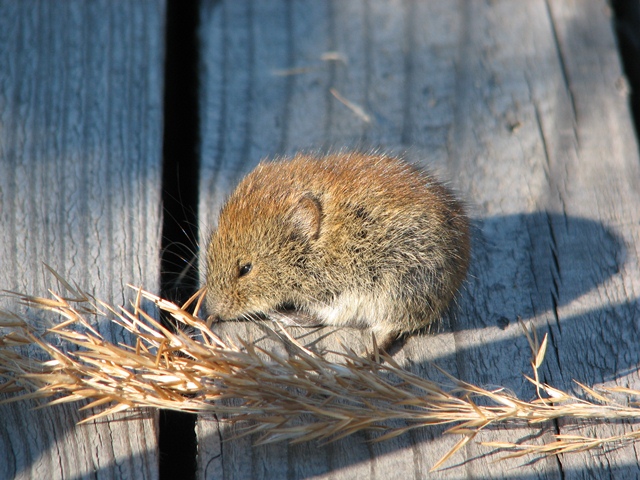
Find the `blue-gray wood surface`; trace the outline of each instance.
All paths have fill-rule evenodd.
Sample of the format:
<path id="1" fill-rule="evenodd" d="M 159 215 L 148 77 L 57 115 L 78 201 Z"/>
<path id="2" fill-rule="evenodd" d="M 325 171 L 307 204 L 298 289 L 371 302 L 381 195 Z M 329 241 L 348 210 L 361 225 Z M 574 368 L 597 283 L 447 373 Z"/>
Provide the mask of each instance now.
<path id="1" fill-rule="evenodd" d="M 542 376 L 554 386 L 576 390 L 572 382 L 640 387 L 636 370 L 639 354 L 638 326 L 640 186 L 638 148 L 628 107 L 628 89 L 621 69 L 608 3 L 596 0 L 466 1 L 299 1 L 204 2 L 201 31 L 203 55 L 201 103 L 202 141 L 199 213 L 202 245 L 224 199 L 239 179 L 265 156 L 292 153 L 299 149 L 383 146 L 440 171 L 468 202 L 476 227 L 473 264 L 466 287 L 446 326 L 437 334 L 412 337 L 395 359 L 420 375 L 434 376 L 432 361 L 464 380 L 484 385 L 502 385 L 529 399 L 536 395 L 522 375 L 530 372 L 530 353 L 518 318 L 551 336 Z M 198 422 L 200 478 L 425 478 L 429 469 L 458 439 L 440 436 L 442 429 L 423 429 L 380 444 L 367 443 L 372 435 L 363 433 L 329 445 L 306 444 L 251 447 L 254 438 L 233 439 L 234 429 L 207 416 Z M 474 441 L 450 460 L 449 467 L 431 475 L 435 478 L 598 478 L 602 476 L 631 479 L 640 475 L 636 446 L 630 445 L 605 453 L 598 451 L 553 457 L 530 463 L 529 458 L 499 463 Z M 552 439 L 554 432 L 607 436 L 633 428 L 621 423 L 581 426 L 561 421 L 541 428 L 500 428 L 482 433 L 480 441 L 528 439 L 533 442 Z M 223 331 L 259 340 L 265 332 L 250 324 L 221 325 Z M 329 336 L 321 345 L 338 348 L 335 337 L 349 338 L 347 345 L 356 345 L 346 330 Z"/>
<path id="2" fill-rule="evenodd" d="M 158 291 L 160 273 L 162 112 L 165 7 L 163 1 L 111 2 L 0 0 L 0 226 L 0 289 L 43 295 L 57 283 L 45 272 L 43 261 L 97 297 L 120 305 L 135 297 L 125 284 L 134 283 Z M 157 412 L 145 411 L 77 426 L 77 422 L 86 417 L 74 404 L 33 411 L 34 402 L 0 405 L 0 478 L 158 478 Z M 107 322 L 98 327 L 111 341 L 127 341 L 126 336 Z M 15 308 L 6 298 L 0 296 L 0 307 Z"/>
<path id="3" fill-rule="evenodd" d="M 530 372 L 528 347 L 517 321 L 518 317 L 551 336 L 542 378 L 557 387 L 573 389 L 572 381 L 640 388 L 637 371 L 639 349 L 638 328 L 640 181 L 638 147 L 628 107 L 628 88 L 621 68 L 608 3 L 600 0 L 463 1 L 377 0 L 201 1 L 201 164 L 199 214 L 202 246 L 223 201 L 239 179 L 263 157 L 302 149 L 382 146 L 435 169 L 465 197 L 476 226 L 471 274 L 457 306 L 438 333 L 412 337 L 395 359 L 424 376 L 433 376 L 432 361 L 462 379 L 484 385 L 502 385 L 529 399 L 535 394 L 521 374 Z M 103 299 L 124 304 L 129 297 L 123 284 L 135 283 L 157 291 L 160 270 L 162 105 L 165 6 L 163 1 L 112 2 L 0 0 L 0 288 L 42 294 L 50 284 L 42 268 L 43 261 Z M 0 406 L 0 478 L 153 478 L 158 475 L 155 413 L 75 426 L 82 417 L 73 406 L 31 411 L 32 403 Z M 253 438 L 233 439 L 233 429 L 206 415 L 197 421 L 199 478 L 425 478 L 430 467 L 457 441 L 435 429 L 418 430 L 385 443 L 371 444 L 367 432 L 330 445 L 305 444 L 252 447 Z M 528 459 L 496 463 L 483 447 L 471 442 L 434 478 L 635 478 L 639 473 L 636 447 L 567 455 L 528 463 Z M 501 428 L 484 432 L 480 440 L 548 440 L 554 432 L 607 436 L 634 428 L 626 424 L 577 425 L 562 421 L 540 428 Z M 220 330 L 259 339 L 264 332 L 249 324 L 227 324 Z M 336 337 L 364 343 L 364 335 L 344 330 L 328 336 L 322 345 L 337 348 Z"/>

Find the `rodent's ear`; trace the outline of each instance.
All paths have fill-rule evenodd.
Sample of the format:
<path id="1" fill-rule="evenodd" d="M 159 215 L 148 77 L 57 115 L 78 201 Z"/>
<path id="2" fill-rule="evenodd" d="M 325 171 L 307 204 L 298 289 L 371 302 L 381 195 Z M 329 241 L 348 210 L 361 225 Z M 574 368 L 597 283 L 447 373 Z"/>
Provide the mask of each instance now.
<path id="1" fill-rule="evenodd" d="M 292 221 L 295 227 L 307 238 L 311 240 L 315 240 L 319 237 L 323 214 L 321 201 L 311 193 L 305 193 L 300 199 L 292 212 Z"/>

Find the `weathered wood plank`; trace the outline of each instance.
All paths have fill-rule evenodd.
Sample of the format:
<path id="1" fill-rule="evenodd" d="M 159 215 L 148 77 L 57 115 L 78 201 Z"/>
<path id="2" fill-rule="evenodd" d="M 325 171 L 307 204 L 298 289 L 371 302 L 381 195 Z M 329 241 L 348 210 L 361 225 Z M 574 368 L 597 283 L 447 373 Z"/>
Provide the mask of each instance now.
<path id="1" fill-rule="evenodd" d="M 473 305 L 457 327 L 456 342 L 464 379 L 493 383 L 498 371 L 501 383 L 526 396 L 527 387 L 518 383 L 519 372 L 529 370 L 522 361 L 527 348 L 514 321 L 518 317 L 532 321 L 550 335 L 551 345 L 547 357 L 545 380 L 564 388 L 572 388 L 571 378 L 590 383 L 616 380 L 637 386 L 635 375 L 625 376 L 637 363 L 637 343 L 634 287 L 638 260 L 634 252 L 637 239 L 637 145 L 633 137 L 625 96 L 617 89 L 622 76 L 605 4 L 597 2 L 529 4 L 527 14 L 519 20 L 509 8 L 493 8 L 488 18 L 482 8 L 469 12 L 471 43 L 477 45 L 461 60 L 474 73 L 473 80 L 485 88 L 460 87 L 461 105 L 473 105 L 473 110 L 460 111 L 455 156 L 467 162 L 459 177 L 463 190 L 472 191 L 482 219 L 482 247 L 477 249 L 477 282 L 471 282 Z M 603 469 L 624 477 L 636 475 L 637 463 L 633 446 L 599 457 L 590 453 L 552 459 L 547 467 L 573 479 L 588 476 L 588 472 Z M 602 425 L 582 432 L 606 436 L 617 429 Z M 508 28 L 518 41 L 499 41 L 498 34 Z M 480 474 L 493 475 L 496 467 L 476 463 Z M 469 455 L 478 455 L 482 451 L 471 445 Z M 557 427 L 561 433 L 578 431 Z M 505 434 L 497 431 L 496 440 Z"/>
<path id="2" fill-rule="evenodd" d="M 162 85 L 164 41 L 164 2 L 50 1 L 0 1 L 0 237 L 1 289 L 42 294 L 56 283 L 44 271 L 43 262 L 100 298 L 120 305 L 129 301 L 126 283 L 142 284 L 150 290 L 159 290 L 161 151 L 162 129 Z M 77 405 L 33 411 L 34 403 L 19 403 L 0 406 L 0 478 L 157 478 L 157 424 L 155 412 L 143 412 L 140 417 L 75 425 L 87 415 L 77 412 Z M 105 323 L 98 327 L 111 341 L 125 341 L 123 334 Z M 2 308 L 15 307 L 4 298 L 0 298 Z"/>
<path id="3" fill-rule="evenodd" d="M 202 26 L 203 51 L 201 221 L 204 226 L 214 225 L 218 208 L 238 179 L 266 155 L 290 153 L 300 148 L 382 145 L 393 150 L 406 149 L 409 157 L 443 172 L 468 201 L 476 224 L 473 267 L 468 283 L 447 325 L 437 334 L 411 338 L 395 359 L 425 377 L 434 376 L 433 361 L 460 378 L 483 385 L 502 385 L 529 399 L 536 395 L 521 374 L 530 372 L 528 346 L 516 319 L 523 319 L 551 337 L 543 379 L 559 387 L 573 389 L 572 380 L 638 387 L 638 345 L 637 322 L 639 193 L 638 150 L 631 123 L 623 79 L 606 3 L 598 0 L 509 2 L 488 2 L 276 2 L 204 2 Z M 198 421 L 201 478 L 367 478 L 420 478 L 456 442 L 436 429 L 423 429 L 382 444 L 366 443 L 372 435 L 364 433 L 327 446 L 315 445 L 251 447 L 251 439 L 232 440 L 234 430 L 207 417 Z M 628 478 L 638 475 L 638 463 L 633 445 L 597 456 L 590 453 L 546 459 L 529 464 L 522 460 L 494 463 L 483 447 L 471 443 L 452 460 L 453 467 L 433 474 L 438 478 L 482 477 L 581 478 L 604 473 Z M 563 422 L 542 429 L 500 428 L 484 433 L 481 440 L 549 439 L 556 431 L 608 436 L 629 427 L 605 424 L 578 429 Z M 222 326 L 223 330 L 261 341 L 262 330 L 247 323 Z M 336 100 L 331 90 L 360 107 L 370 120 Z M 335 336 L 323 341 L 336 348 Z M 321 60 L 328 51 L 335 60 Z M 206 245 L 206 229 L 200 243 Z"/>

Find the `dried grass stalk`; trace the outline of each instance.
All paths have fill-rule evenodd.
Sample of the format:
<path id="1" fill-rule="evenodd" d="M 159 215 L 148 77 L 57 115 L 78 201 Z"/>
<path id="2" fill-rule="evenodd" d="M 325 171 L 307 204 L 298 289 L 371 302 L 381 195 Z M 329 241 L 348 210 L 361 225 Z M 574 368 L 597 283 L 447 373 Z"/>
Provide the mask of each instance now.
<path id="1" fill-rule="evenodd" d="M 59 314 L 63 321 L 41 331 L 15 313 L 3 312 L 0 316 L 0 374 L 6 381 L 0 384 L 0 392 L 20 393 L 3 400 L 48 399 L 50 404 L 90 400 L 84 408 L 103 407 L 82 422 L 134 408 L 155 407 L 189 412 L 222 414 L 228 422 L 250 421 L 243 433 L 260 435 L 258 442 L 336 440 L 367 428 L 381 431 L 378 442 L 427 425 L 451 425 L 445 433 L 461 435 L 460 441 L 432 469 L 436 469 L 483 430 L 497 424 L 537 424 L 559 418 L 603 420 L 640 418 L 640 410 L 635 403 L 627 405 L 614 401 L 612 393 L 640 397 L 640 391 L 629 389 L 594 389 L 578 384 L 594 401 L 576 397 L 539 381 L 538 372 L 546 347 L 546 336 L 540 343 L 534 331 L 524 328 L 532 353 L 533 378 L 526 377 L 537 388 L 538 398 L 525 402 L 503 389 L 488 390 L 447 375 L 452 384 L 446 387 L 407 372 L 385 354 L 374 360 L 346 351 L 338 364 L 304 347 L 283 330 L 278 338 L 287 344 L 287 358 L 243 341 L 224 341 L 196 316 L 203 291 L 181 307 L 139 288 L 131 309 L 117 309 L 81 291 L 56 275 L 66 295 L 51 294 L 51 298 L 9 293 L 22 303 Z M 640 432 L 634 431 L 603 439 L 557 434 L 554 441 L 543 445 L 526 445 L 515 442 L 488 442 L 483 445 L 508 452 L 502 458 L 517 457 L 530 454 L 547 455 L 582 451 L 608 444 L 637 441 Z M 106 317 L 132 334 L 133 344 L 115 344 L 104 339 L 95 327 L 95 316 Z M 140 307 L 146 298 L 192 333 L 173 332 Z M 44 352 L 47 358 L 39 361 L 25 354 L 24 347 L 30 345 Z M 403 427 L 389 427 L 393 420 L 405 422 Z"/>

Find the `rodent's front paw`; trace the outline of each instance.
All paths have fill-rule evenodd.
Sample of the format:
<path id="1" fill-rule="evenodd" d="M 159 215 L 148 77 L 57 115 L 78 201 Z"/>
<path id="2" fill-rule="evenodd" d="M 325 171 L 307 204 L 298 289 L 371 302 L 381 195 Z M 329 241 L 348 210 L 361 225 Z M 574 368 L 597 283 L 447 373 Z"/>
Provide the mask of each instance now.
<path id="1" fill-rule="evenodd" d="M 278 322 L 285 326 L 302 327 L 319 327 L 324 326 L 321 320 L 314 316 L 305 312 L 294 310 L 286 310 L 284 311 L 276 311 L 269 314 L 269 318 Z"/>
<path id="2" fill-rule="evenodd" d="M 206 323 L 209 327 L 220 322 L 221 322 L 221 318 L 219 316 L 213 315 L 208 315 L 206 318 Z"/>

